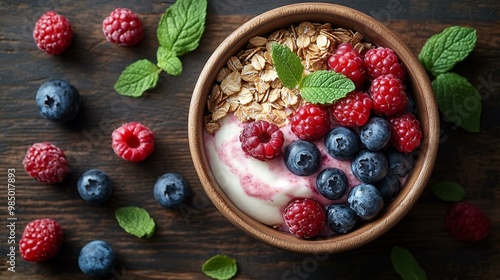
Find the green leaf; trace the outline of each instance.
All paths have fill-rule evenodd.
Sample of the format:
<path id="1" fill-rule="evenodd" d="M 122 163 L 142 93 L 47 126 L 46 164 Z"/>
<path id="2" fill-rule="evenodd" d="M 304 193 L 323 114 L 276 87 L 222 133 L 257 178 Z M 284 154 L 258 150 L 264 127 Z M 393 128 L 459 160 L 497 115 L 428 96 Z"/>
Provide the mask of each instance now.
<path id="1" fill-rule="evenodd" d="M 321 70 L 312 73 L 304 77 L 299 86 L 301 96 L 307 101 L 313 103 L 326 104 L 330 104 L 339 99 L 346 96 L 350 91 L 351 93 L 355 88 L 353 81 L 341 74 L 333 71 Z"/>
<path id="2" fill-rule="evenodd" d="M 237 265 L 234 259 L 224 255 L 218 255 L 213 256 L 209 259 L 203 264 L 202 269 L 205 275 L 214 279 L 221 280 L 226 280 L 230 279 L 236 275 L 237 271 Z"/>
<path id="3" fill-rule="evenodd" d="M 174 56 L 178 57 L 197 48 L 200 40 L 205 28 L 205 23 L 207 11 L 207 0 L 178 0 L 172 5 L 171 5 L 161 17 L 157 31 L 157 37 L 160 45 L 166 49 L 173 52 Z"/>
<path id="4" fill-rule="evenodd" d="M 126 67 L 126 68 L 121 74 L 114 86 L 114 88 L 119 94 L 127 96 L 135 97 L 139 97 L 147 90 L 155 87 L 158 81 L 161 69 L 147 59 L 143 59 L 135 62 Z"/>
<path id="5" fill-rule="evenodd" d="M 418 57 L 423 66 L 435 76 L 442 73 L 445 73 L 452 69 L 456 63 L 465 59 L 474 48 L 477 40 L 476 34 L 476 30 L 471 28 L 456 26 L 452 26 L 429 38 L 423 47 Z"/>
<path id="6" fill-rule="evenodd" d="M 151 237 L 154 233 L 155 229 L 155 223 L 153 219 L 145 209 L 131 206 L 132 207 L 124 207 L 120 208 L 115 211 L 115 216 L 121 228 L 128 233 L 135 236 L 139 238 L 147 238 Z"/>
<path id="7" fill-rule="evenodd" d="M 401 276 L 403 280 L 426 280 L 427 278 L 426 273 L 418 263 L 411 253 L 411 252 L 404 248 L 397 246 L 393 246 L 391 253 L 391 260 L 394 268 L 397 273 Z"/>
<path id="8" fill-rule="evenodd" d="M 441 181 L 432 186 L 431 190 L 435 196 L 444 201 L 451 202 L 457 202 L 463 200 L 465 197 L 465 191 L 463 187 L 457 183 L 449 181 Z"/>
<path id="9" fill-rule="evenodd" d="M 292 89 L 296 87 L 302 80 L 304 68 L 299 57 L 289 48 L 285 46 L 278 43 L 273 43 L 272 48 L 272 60 L 279 78 L 285 87 Z"/>
<path id="10" fill-rule="evenodd" d="M 435 93 L 437 103 L 440 110 L 447 119 L 468 131 L 473 132 L 479 132 L 480 128 L 480 117 L 482 109 L 481 97 L 476 88 L 467 81 L 467 79 L 453 72 L 438 75 L 432 83 L 432 86 Z"/>
<path id="11" fill-rule="evenodd" d="M 178 57 L 172 52 L 161 46 L 160 46 L 157 51 L 157 59 L 158 61 L 157 66 L 169 74 L 173 76 L 178 76 L 182 74 L 183 66 L 182 68 L 182 63 Z"/>

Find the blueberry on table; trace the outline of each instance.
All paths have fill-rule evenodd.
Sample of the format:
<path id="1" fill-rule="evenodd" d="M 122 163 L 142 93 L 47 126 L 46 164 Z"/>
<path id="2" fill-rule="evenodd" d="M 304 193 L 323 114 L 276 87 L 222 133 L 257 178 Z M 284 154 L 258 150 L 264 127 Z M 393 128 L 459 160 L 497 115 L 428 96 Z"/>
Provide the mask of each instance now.
<path id="1" fill-rule="evenodd" d="M 376 183 L 384 178 L 388 171 L 388 163 L 385 155 L 381 152 L 376 152 L 365 149 L 359 152 L 353 160 L 351 164 L 352 171 L 355 176 L 361 181 L 365 183 Z"/>
<path id="2" fill-rule="evenodd" d="M 112 186 L 111 181 L 108 175 L 104 172 L 100 170 L 96 169 L 90 169 L 82 174 L 77 183 L 77 188 L 79 193 L 83 200 L 96 203 L 101 203 L 107 200 L 111 196 L 112 190 Z"/>
<path id="3" fill-rule="evenodd" d="M 359 137 L 356 132 L 350 129 L 345 127 L 340 126 L 333 129 L 329 132 L 325 138 L 325 146 L 327 151 L 330 155 L 336 159 L 341 160 L 349 160 L 359 151 L 360 147 L 360 142 Z"/>
<path id="4" fill-rule="evenodd" d="M 162 206 L 166 208 L 173 209 L 178 208 L 183 201 L 187 198 L 189 185 L 187 180 L 181 174 L 175 173 L 165 173 L 160 177 L 156 180 L 154 187 L 154 196 L 157 202 Z"/>
<path id="5" fill-rule="evenodd" d="M 110 275 L 115 268 L 117 263 L 117 255 L 113 248 L 105 241 L 98 240 L 94 240 L 86 244 L 81 250 L 78 259 L 78 264 L 81 271 L 87 275 L 97 277 L 105 277 Z"/>
<path id="6" fill-rule="evenodd" d="M 74 119 L 81 109 L 81 98 L 79 93 L 75 87 L 66 81 L 57 79 L 55 80 L 51 80 L 44 83 L 40 86 L 36 94 L 36 103 L 41 116 L 49 120 L 60 123 L 66 123 Z"/>
<path id="7" fill-rule="evenodd" d="M 366 148 L 373 151 L 377 151 L 381 150 L 390 142 L 391 136 L 391 132 L 389 123 L 385 119 L 378 117 L 372 117 L 360 130 L 360 139 Z"/>
<path id="8" fill-rule="evenodd" d="M 297 140 L 288 145 L 284 154 L 284 158 L 285 164 L 289 171 L 296 175 L 301 176 L 308 176 L 314 174 L 320 168 L 321 162 L 321 154 L 318 148 L 312 143 L 307 141 L 301 140 Z"/>
<path id="9" fill-rule="evenodd" d="M 343 196 L 346 191 L 348 187 L 348 180 L 346 174 L 341 169 L 335 168 L 326 168 L 319 173 L 316 179 L 316 186 L 319 192 L 326 198 L 332 200 L 339 199 Z"/>
<path id="10" fill-rule="evenodd" d="M 355 212 L 348 206 L 344 204 L 333 204 L 328 206 L 326 210 L 326 215 L 327 223 L 331 230 L 337 233 L 347 233 L 351 231 L 355 227 L 357 223 L 357 217 Z"/>
<path id="11" fill-rule="evenodd" d="M 355 212 L 357 216 L 364 220 L 371 220 L 376 217 L 379 212 L 383 209 L 384 203 L 382 196 L 376 187 L 372 185 L 362 183 L 362 184 L 355 186 L 350 192 L 348 196 L 348 203 L 350 208 Z"/>

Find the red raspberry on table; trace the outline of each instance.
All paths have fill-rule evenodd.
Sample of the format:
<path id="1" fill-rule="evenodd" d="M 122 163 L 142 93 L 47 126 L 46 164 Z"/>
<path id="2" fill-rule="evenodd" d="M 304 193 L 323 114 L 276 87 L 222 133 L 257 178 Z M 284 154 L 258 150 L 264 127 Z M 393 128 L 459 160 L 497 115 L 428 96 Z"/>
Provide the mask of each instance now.
<path id="1" fill-rule="evenodd" d="M 26 261 L 35 262 L 40 262 L 45 261 L 56 256 L 58 253 L 63 241 L 63 232 L 61 226 L 55 221 L 51 219 L 38 219 L 27 224 L 19 242 L 19 249 L 21 257 Z"/>
<path id="2" fill-rule="evenodd" d="M 368 76 L 372 80 L 382 75 L 391 74 L 395 76 L 399 79 L 403 81 L 405 80 L 406 76 L 405 70 L 398 58 L 392 49 L 381 47 L 376 48 L 368 50 L 364 56 L 364 63 Z"/>
<path id="3" fill-rule="evenodd" d="M 381 75 L 372 81 L 369 91 L 373 101 L 373 112 L 379 115 L 390 116 L 404 112 L 408 105 L 409 101 L 403 82 L 395 76 L 391 74 Z"/>
<path id="4" fill-rule="evenodd" d="M 342 98 L 334 102 L 335 103 L 331 106 L 331 110 L 335 120 L 341 125 L 350 127 L 357 126 L 361 126 L 365 124 L 368 120 L 370 116 L 371 111 L 373 104 L 371 97 L 367 93 L 360 91 L 353 91 Z"/>
<path id="5" fill-rule="evenodd" d="M 391 133 L 391 142 L 394 147 L 401 152 L 409 153 L 416 149 L 420 145 L 422 134 L 420 123 L 412 113 L 406 113 L 401 115 L 395 116 L 388 119 L 390 125 Z"/>
<path id="6" fill-rule="evenodd" d="M 138 122 L 124 123 L 121 127 L 114 130 L 112 134 L 112 147 L 116 155 L 128 161 L 135 162 L 143 161 L 154 151 L 155 145 L 155 140 L 154 135 L 149 128 Z"/>
<path id="7" fill-rule="evenodd" d="M 277 125 L 268 122 L 263 120 L 259 120 L 246 124 L 240 134 L 239 139 L 241 143 L 241 147 L 244 152 L 254 158 L 263 161 L 267 161 L 276 158 L 281 152 L 282 147 L 284 143 L 284 135 Z"/>
<path id="8" fill-rule="evenodd" d="M 102 30 L 107 40 L 112 43 L 123 46 L 132 46 L 138 44 L 142 40 L 143 36 L 143 30 L 142 23 L 138 16 L 133 12 L 129 9 L 125 8 L 117 8 L 103 21 Z"/>
<path id="9" fill-rule="evenodd" d="M 289 232 L 301 238 L 311 238 L 316 236 L 324 226 L 326 217 L 324 208 L 320 203 L 312 199 L 306 198 L 298 198 L 291 201 L 285 208 L 283 215 L 285 222 L 289 229 Z"/>
<path id="10" fill-rule="evenodd" d="M 463 202 L 456 202 L 448 210 L 445 220 L 446 227 L 452 234 L 454 236 L 460 240 L 464 241 L 473 242 L 479 241 L 484 239 L 491 233 L 491 222 L 481 209 L 471 203 Z"/>
<path id="11" fill-rule="evenodd" d="M 327 68 L 336 72 L 344 75 L 353 81 L 356 87 L 357 88 L 361 88 L 365 80 L 366 76 L 363 61 L 359 53 L 356 49 L 353 49 L 352 45 L 348 43 L 341 43 L 337 48 L 335 54 L 329 57 L 327 63 Z"/>
<path id="12" fill-rule="evenodd" d="M 63 16 L 53 11 L 49 11 L 41 16 L 36 23 L 33 33 L 33 37 L 38 48 L 49 54 L 56 55 L 62 53 L 71 43 L 73 32 L 70 22 Z"/>
<path id="13" fill-rule="evenodd" d="M 312 141 L 316 140 L 322 137 L 328 133 L 330 126 L 330 121 L 327 109 L 319 105 L 311 104 L 305 104 L 298 108 L 294 113 L 291 119 L 291 129 L 293 133 L 303 140 Z"/>
<path id="14" fill-rule="evenodd" d="M 40 143 L 36 143 L 29 147 L 23 160 L 24 170 L 32 177 L 43 183 L 53 184 L 62 182 L 68 173 L 69 169 L 66 158 L 62 150 L 56 146 L 48 142 L 42 142 Z"/>

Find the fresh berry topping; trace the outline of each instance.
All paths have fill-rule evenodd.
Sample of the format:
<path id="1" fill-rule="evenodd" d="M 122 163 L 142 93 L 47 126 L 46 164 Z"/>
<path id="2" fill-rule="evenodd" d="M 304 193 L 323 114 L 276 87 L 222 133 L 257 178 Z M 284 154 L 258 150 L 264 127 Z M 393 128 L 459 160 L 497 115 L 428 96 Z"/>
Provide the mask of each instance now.
<path id="1" fill-rule="evenodd" d="M 331 200 L 340 199 L 344 194 L 347 190 L 348 186 L 348 180 L 346 174 L 341 169 L 335 168 L 326 168 L 319 173 L 316 179 L 316 187 L 320 194 L 321 194 L 326 198 Z"/>
<path id="2" fill-rule="evenodd" d="M 106 277 L 111 275 L 117 264 L 117 255 L 114 249 L 106 242 L 99 240 L 91 241 L 82 247 L 78 259 L 78 264 L 80 269 L 84 274 L 95 277 Z"/>
<path id="3" fill-rule="evenodd" d="M 307 104 L 298 108 L 294 113 L 291 120 L 291 129 L 293 133 L 303 140 L 309 141 L 313 141 L 323 137 L 329 130 L 330 126 L 330 122 L 328 112 L 325 108 L 318 105 L 312 104 Z"/>
<path id="4" fill-rule="evenodd" d="M 36 23 L 33 33 L 33 37 L 38 48 L 53 56 L 61 53 L 71 44 L 73 33 L 70 22 L 63 16 L 53 11 L 49 11 L 41 16 Z"/>
<path id="5" fill-rule="evenodd" d="M 243 151 L 250 156 L 261 161 L 267 161 L 275 158 L 280 154 L 284 141 L 284 135 L 277 125 L 268 122 L 263 120 L 257 120 L 246 125 L 241 132 L 239 138 Z"/>
<path id="6" fill-rule="evenodd" d="M 90 169 L 82 174 L 77 183 L 77 188 L 79 193 L 83 200 L 95 203 L 101 203 L 105 201 L 110 197 L 112 192 L 112 188 L 111 181 L 108 175 L 104 172 L 100 170 L 96 169 Z"/>
<path id="7" fill-rule="evenodd" d="M 359 91 L 353 91 L 342 98 L 334 102 L 334 103 L 331 107 L 332 113 L 336 121 L 341 125 L 350 127 L 357 126 L 361 126 L 365 124 L 368 120 L 370 116 L 371 111 L 373 104 L 371 97 L 366 93 Z"/>
<path id="8" fill-rule="evenodd" d="M 121 127 L 114 130 L 112 134 L 112 146 L 115 154 L 128 161 L 135 162 L 143 161 L 154 151 L 155 145 L 155 140 L 154 135 L 149 128 L 137 122 L 124 123 Z"/>
<path id="9" fill-rule="evenodd" d="M 361 181 L 365 183 L 376 183 L 384 178 L 388 171 L 388 163 L 385 155 L 381 152 L 377 152 L 364 149 L 359 152 L 353 160 L 351 164 L 352 171 L 355 176 Z"/>
<path id="10" fill-rule="evenodd" d="M 399 177 L 396 175 L 391 173 L 387 173 L 387 175 L 380 181 L 375 184 L 377 185 L 375 185 L 380 192 L 383 198 L 385 204 L 389 204 L 391 202 L 396 198 L 399 193 L 401 189 L 401 183 Z"/>
<path id="11" fill-rule="evenodd" d="M 296 175 L 301 176 L 308 176 L 314 174 L 320 168 L 321 164 L 321 154 L 318 148 L 312 143 L 307 141 L 301 140 L 297 140 L 288 145 L 284 154 L 284 160 L 285 164 L 289 171 Z"/>
<path id="12" fill-rule="evenodd" d="M 408 106 L 409 100 L 405 91 L 405 87 L 402 81 L 393 75 L 391 74 L 380 76 L 373 80 L 369 91 L 373 101 L 373 112 L 379 115 L 390 116 L 404 112 Z"/>
<path id="13" fill-rule="evenodd" d="M 63 80 L 51 80 L 43 83 L 39 88 L 36 94 L 36 103 L 41 116 L 49 120 L 61 123 L 65 123 L 74 119 L 79 112 L 81 107 L 81 98 L 79 93 L 73 85 Z"/>
<path id="14" fill-rule="evenodd" d="M 385 119 L 377 117 L 372 117 L 360 130 L 360 139 L 366 148 L 373 151 L 377 151 L 381 150 L 390 142 L 391 136 L 390 125 Z"/>
<path id="15" fill-rule="evenodd" d="M 69 171 L 66 158 L 62 150 L 50 143 L 46 142 L 39 143 L 36 143 L 29 147 L 23 160 L 24 170 L 32 177 L 43 183 L 52 184 L 59 183 L 63 181 Z"/>
<path id="16" fill-rule="evenodd" d="M 395 76 L 399 79 L 404 81 L 406 77 L 405 69 L 400 62 L 398 58 L 392 49 L 381 47 L 376 48 L 368 50 L 364 56 L 364 63 L 369 78 L 373 80 L 382 75 L 391 74 Z"/>
<path id="17" fill-rule="evenodd" d="M 359 53 L 356 49 L 353 49 L 352 45 L 348 43 L 341 43 L 337 48 L 335 54 L 334 54 L 328 58 L 327 65 L 328 69 L 344 75 L 348 78 L 352 80 L 356 87 L 357 88 L 361 88 L 365 80 L 366 76 L 363 61 Z"/>
<path id="18" fill-rule="evenodd" d="M 470 242 L 476 242 L 484 239 L 491 233 L 491 223 L 490 221 L 483 211 L 473 204 L 465 202 L 457 202 L 450 207 L 447 213 L 445 221 L 446 227 L 452 234 L 454 236 L 460 240 Z"/>
<path id="19" fill-rule="evenodd" d="M 348 206 L 344 204 L 331 204 L 326 210 L 326 215 L 327 223 L 331 230 L 337 233 L 342 233 L 342 234 L 350 232 L 357 224 L 357 217 L 355 212 Z"/>
<path id="20" fill-rule="evenodd" d="M 301 238 L 311 238 L 316 236 L 322 229 L 325 223 L 325 211 L 320 203 L 312 199 L 304 198 L 298 198 L 291 201 L 286 207 L 283 214 L 285 222 L 291 233 Z"/>
<path id="21" fill-rule="evenodd" d="M 405 113 L 402 115 L 389 118 L 389 122 L 391 127 L 391 141 L 394 147 L 400 152 L 409 153 L 413 151 L 420 145 L 422 134 L 420 123 L 413 114 L 409 113 Z"/>
<path id="22" fill-rule="evenodd" d="M 383 209 L 384 203 L 383 199 L 380 193 L 377 188 L 372 185 L 368 184 L 361 184 L 354 187 L 350 192 L 348 196 L 348 203 L 350 208 L 355 212 L 357 216 L 364 220 L 371 220 L 375 218 L 379 212 Z"/>
<path id="23" fill-rule="evenodd" d="M 359 151 L 360 147 L 360 141 L 357 133 L 350 129 L 342 126 L 338 126 L 330 131 L 325 138 L 325 146 L 326 150 L 330 155 L 336 159 L 341 160 L 349 160 Z"/>
<path id="24" fill-rule="evenodd" d="M 38 219 L 27 224 L 19 242 L 19 249 L 21 257 L 25 260 L 31 262 L 40 262 L 45 261 L 56 256 L 58 253 L 63 241 L 63 233 L 60 225 L 55 221 L 51 219 Z"/>
<path id="25" fill-rule="evenodd" d="M 125 8 L 118 8 L 111 12 L 111 13 L 103 22 L 102 30 L 108 41 L 115 44 L 123 46 L 132 46 L 138 44 L 142 40 L 143 36 L 143 31 L 142 22 L 136 14 L 130 10 Z"/>
<path id="26" fill-rule="evenodd" d="M 156 181 L 154 187 L 154 196 L 157 202 L 163 207 L 171 209 L 175 209 L 179 207 L 181 203 L 185 200 L 188 195 L 189 184 L 185 177 L 180 174 L 176 173 L 166 173 L 159 177 Z"/>
<path id="27" fill-rule="evenodd" d="M 416 160 L 417 152 L 409 153 L 403 153 L 398 151 L 394 148 L 390 148 L 386 153 L 387 158 L 388 162 L 388 172 L 396 175 L 402 177 L 406 176 L 413 168 Z"/>

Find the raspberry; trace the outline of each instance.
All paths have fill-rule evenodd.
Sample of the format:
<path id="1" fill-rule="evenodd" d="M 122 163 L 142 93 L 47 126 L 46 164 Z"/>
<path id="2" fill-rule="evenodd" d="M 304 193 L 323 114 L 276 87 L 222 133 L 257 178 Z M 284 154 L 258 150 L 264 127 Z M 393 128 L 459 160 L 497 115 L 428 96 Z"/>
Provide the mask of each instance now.
<path id="1" fill-rule="evenodd" d="M 446 228 L 457 238 L 462 241 L 475 242 L 485 239 L 491 233 L 491 225 L 490 221 L 483 211 L 473 204 L 465 202 L 456 202 L 449 209 L 446 216 L 445 221 Z"/>
<path id="2" fill-rule="evenodd" d="M 409 101 L 408 97 L 405 91 L 405 87 L 402 81 L 392 74 L 386 74 L 378 77 L 372 81 L 369 91 L 373 101 L 373 112 L 379 115 L 391 116 L 403 112 L 407 108 Z"/>
<path id="3" fill-rule="evenodd" d="M 289 229 L 289 232 L 301 238 L 311 238 L 316 236 L 324 226 L 326 217 L 324 208 L 320 203 L 312 199 L 306 198 L 298 198 L 291 201 L 286 207 L 283 214 L 285 222 Z"/>
<path id="4" fill-rule="evenodd" d="M 372 80 L 382 75 L 392 74 L 404 82 L 406 75 L 404 68 L 400 62 L 398 58 L 392 49 L 381 47 L 377 48 L 368 50 L 365 54 L 364 59 L 364 63 L 368 76 Z"/>
<path id="5" fill-rule="evenodd" d="M 52 184 L 62 182 L 68 173 L 69 169 L 66 158 L 62 150 L 48 142 L 43 142 L 39 143 L 36 143 L 29 147 L 23 160 L 24 170 L 32 177 L 43 183 Z"/>
<path id="6" fill-rule="evenodd" d="M 53 11 L 49 11 L 41 16 L 36 23 L 33 33 L 33 37 L 38 48 L 53 56 L 61 53 L 71 44 L 73 33 L 70 22 L 63 16 Z"/>
<path id="7" fill-rule="evenodd" d="M 416 149 L 419 145 L 422 137 L 422 133 L 420 123 L 412 113 L 405 113 L 405 114 L 389 118 L 390 127 L 391 131 L 391 142 L 394 147 L 400 152 L 409 153 Z"/>
<path id="8" fill-rule="evenodd" d="M 63 233 L 60 225 L 55 221 L 51 219 L 38 219 L 27 224 L 19 242 L 19 249 L 21 257 L 26 261 L 35 262 L 41 262 L 49 259 L 55 257 L 58 253 L 63 241 Z"/>
<path id="9" fill-rule="evenodd" d="M 353 91 L 346 96 L 336 101 L 331 107 L 332 113 L 336 121 L 341 125 L 350 127 L 357 126 L 361 126 L 365 124 L 368 120 L 370 116 L 371 111 L 373 104 L 371 97 L 367 93 L 359 91 Z"/>
<path id="10" fill-rule="evenodd" d="M 150 129 L 142 124 L 137 122 L 124 123 L 121 127 L 114 130 L 112 134 L 112 146 L 115 154 L 128 161 L 135 162 L 143 161 L 154 151 L 155 145 L 155 140 L 154 135 Z"/>
<path id="11" fill-rule="evenodd" d="M 130 10 L 125 8 L 117 8 L 103 21 L 103 25 L 102 29 L 104 34 L 109 42 L 126 47 L 136 45 L 142 40 L 143 36 L 143 31 L 142 22 L 136 14 Z"/>
<path id="12" fill-rule="evenodd" d="M 365 80 L 366 76 L 363 61 L 359 53 L 356 49 L 353 49 L 352 45 L 348 43 L 343 43 L 338 46 L 336 51 L 333 55 L 328 58 L 327 65 L 328 69 L 344 75 L 353 81 L 356 87 L 357 88 L 361 88 Z"/>
<path id="13" fill-rule="evenodd" d="M 252 157 L 262 161 L 267 161 L 276 158 L 281 152 L 284 141 L 284 135 L 277 125 L 268 122 L 263 120 L 257 120 L 246 125 L 241 132 L 239 138 L 243 151 Z"/>
<path id="14" fill-rule="evenodd" d="M 318 105 L 312 104 L 305 104 L 297 109 L 294 113 L 291 120 L 291 129 L 293 133 L 303 140 L 312 141 L 320 138 L 324 136 L 329 130 L 330 126 L 330 122 L 328 112 L 325 108 Z"/>

